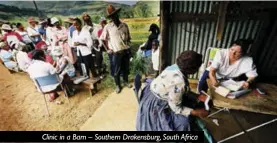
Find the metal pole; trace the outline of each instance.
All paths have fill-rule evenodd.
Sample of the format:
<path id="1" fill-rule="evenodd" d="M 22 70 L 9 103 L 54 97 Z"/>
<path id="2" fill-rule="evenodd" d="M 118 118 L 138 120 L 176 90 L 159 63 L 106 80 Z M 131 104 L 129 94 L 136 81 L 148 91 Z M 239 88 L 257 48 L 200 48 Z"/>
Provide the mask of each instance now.
<path id="1" fill-rule="evenodd" d="M 40 17 L 40 14 L 36 3 L 35 0 L 33 0 L 33 2 L 35 6 L 36 10 L 38 14 L 38 17 Z"/>
<path id="2" fill-rule="evenodd" d="M 259 125 L 251 128 L 247 130 L 246 131 L 246 132 L 250 132 L 251 131 L 259 128 L 272 123 L 276 121 L 277 121 L 277 117 L 276 119 L 274 119 L 265 123 Z M 241 135 L 246 133 L 243 131 L 234 135 L 224 139 L 216 143 L 221 143 L 236 137 Z"/>

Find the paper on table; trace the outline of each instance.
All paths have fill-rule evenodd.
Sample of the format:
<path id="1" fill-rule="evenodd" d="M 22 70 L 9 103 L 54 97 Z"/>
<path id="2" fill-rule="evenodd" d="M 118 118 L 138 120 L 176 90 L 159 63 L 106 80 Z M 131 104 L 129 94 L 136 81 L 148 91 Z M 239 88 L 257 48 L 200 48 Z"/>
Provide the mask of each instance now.
<path id="1" fill-rule="evenodd" d="M 231 79 L 229 79 L 229 80 L 221 82 L 220 85 L 232 91 L 236 91 L 240 90 L 243 84 L 243 81 L 237 82 Z"/>
<path id="2" fill-rule="evenodd" d="M 220 95 L 224 96 L 225 98 L 230 92 L 230 90 L 224 87 L 220 86 L 216 88 L 215 91 L 217 93 Z"/>

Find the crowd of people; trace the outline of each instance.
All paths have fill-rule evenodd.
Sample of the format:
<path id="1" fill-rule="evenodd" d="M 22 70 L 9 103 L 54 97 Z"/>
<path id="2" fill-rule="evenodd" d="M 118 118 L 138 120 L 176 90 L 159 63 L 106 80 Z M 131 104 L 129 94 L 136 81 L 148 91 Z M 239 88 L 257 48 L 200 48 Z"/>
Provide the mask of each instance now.
<path id="1" fill-rule="evenodd" d="M 94 79 L 104 79 L 103 52 L 108 52 L 110 63 L 110 73 L 114 78 L 116 89 L 116 93 L 120 93 L 122 89 L 120 78 L 122 75 L 124 86 L 131 88 L 128 78 L 130 71 L 130 64 L 131 52 L 130 48 L 131 40 L 130 32 L 127 24 L 121 21 L 118 14 L 121 9 L 117 9 L 110 5 L 107 8 L 107 18 L 110 19 L 109 23 L 103 16 L 99 22 L 100 27 L 95 26 L 90 16 L 86 13 L 83 14 L 81 19 L 77 18 L 70 18 L 64 21 L 67 26 L 62 26 L 61 22 L 58 18 L 54 17 L 38 21 L 31 17 L 27 21 L 29 25 L 26 29 L 21 23 L 17 23 L 14 27 L 6 23 L 1 26 L 2 33 L 0 39 L 0 57 L 5 66 L 10 70 L 27 72 L 32 79 L 57 73 L 64 82 L 70 81 L 74 77 L 78 76 L 77 71 L 82 75 L 86 75 Z M 189 126 L 188 115 L 203 117 L 208 116 L 208 111 L 202 108 L 196 108 L 194 102 L 205 102 L 205 97 L 200 93 L 208 88 L 206 81 L 209 77 L 213 86 L 218 86 L 220 79 L 230 79 L 245 80 L 242 87 L 248 89 L 258 75 L 255 66 L 251 57 L 247 56 L 247 52 L 251 43 L 246 40 L 240 40 L 234 41 L 229 49 L 223 49 L 217 52 L 211 66 L 205 71 L 200 80 L 198 88 L 199 93 L 197 94 L 190 91 L 188 79 L 188 74 L 195 74 L 199 69 L 202 63 L 202 55 L 192 51 L 185 51 L 179 55 L 174 65 L 168 67 L 159 74 L 159 46 L 160 32 L 159 27 L 155 24 L 151 24 L 149 30 L 151 33 L 145 43 L 140 46 L 139 50 L 149 62 L 150 68 L 155 71 L 155 79 L 146 84 L 139 101 L 140 102 L 137 119 L 137 130 L 163 131 L 168 130 L 176 130 L 180 131 L 189 130 Z M 56 91 L 49 94 L 49 100 L 52 101 L 59 95 Z M 52 91 L 59 85 L 53 85 L 46 90 Z M 68 88 L 69 94 L 74 94 L 74 88 Z M 84 69 L 80 66 L 84 65 Z"/>
<path id="2" fill-rule="evenodd" d="M 129 83 L 128 76 L 130 72 L 129 62 L 131 57 L 130 42 L 131 38 L 129 29 L 127 24 L 120 20 L 119 13 L 121 8 L 117 9 L 110 4 L 107 8 L 107 17 L 101 17 L 99 24 L 101 26 L 95 25 L 88 13 L 83 13 L 81 18 L 73 17 L 63 20 L 54 17 L 37 20 L 33 17 L 27 18 L 28 26 L 26 29 L 21 22 L 14 25 L 8 23 L 1 26 L 0 48 L 0 55 L 2 62 L 9 70 L 17 72 L 27 72 L 32 79 L 53 74 L 58 74 L 61 80 L 72 79 L 77 76 L 82 76 L 85 74 L 90 78 L 97 80 L 103 79 L 105 71 L 103 60 L 103 52 L 107 52 L 109 56 L 111 74 L 114 78 L 116 86 L 116 92 L 120 93 L 122 89 L 120 78 L 122 75 L 124 85 L 130 88 L 133 86 Z M 49 95 L 51 102 L 55 99 L 58 93 L 53 93 Z M 51 87 L 49 90 L 53 90 Z"/>

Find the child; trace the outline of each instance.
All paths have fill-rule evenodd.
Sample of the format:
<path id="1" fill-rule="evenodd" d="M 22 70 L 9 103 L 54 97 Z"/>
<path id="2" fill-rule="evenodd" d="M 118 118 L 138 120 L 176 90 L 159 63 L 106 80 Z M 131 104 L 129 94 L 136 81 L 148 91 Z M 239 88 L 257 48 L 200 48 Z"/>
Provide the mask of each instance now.
<path id="1" fill-rule="evenodd" d="M 159 75 L 159 51 L 160 53 L 159 48 L 159 42 L 156 38 L 154 41 L 153 39 L 152 46 L 152 58 L 153 68 L 156 74 L 155 78 L 156 77 Z"/>
<path id="2" fill-rule="evenodd" d="M 93 52 L 95 55 L 94 54 L 94 59 L 96 66 L 95 66 L 97 74 L 100 75 L 101 80 L 102 79 L 104 78 L 103 76 L 104 72 L 103 63 L 103 52 L 102 54 L 103 47 L 99 47 L 99 41 L 97 40 L 93 40 Z"/>

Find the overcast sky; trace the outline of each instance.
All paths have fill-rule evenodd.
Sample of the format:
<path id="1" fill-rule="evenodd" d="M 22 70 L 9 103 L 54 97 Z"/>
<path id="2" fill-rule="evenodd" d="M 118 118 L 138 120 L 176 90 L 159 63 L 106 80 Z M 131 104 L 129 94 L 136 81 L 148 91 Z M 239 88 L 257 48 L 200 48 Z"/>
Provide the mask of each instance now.
<path id="1" fill-rule="evenodd" d="M 123 0 L 124 1 L 120 0 L 122 1 L 112 0 L 104 0 L 107 1 L 117 3 L 125 4 L 129 5 L 133 5 L 137 3 L 137 1 L 140 1 L 138 0 L 134 0 L 130 1 L 130 0 L 129 1 L 125 0 L 127 1 Z"/>

